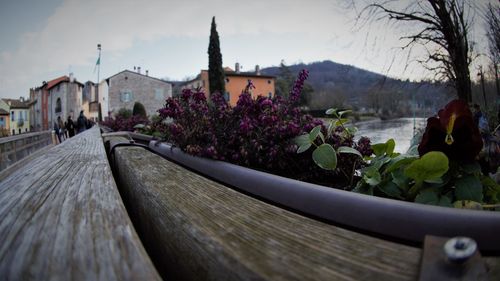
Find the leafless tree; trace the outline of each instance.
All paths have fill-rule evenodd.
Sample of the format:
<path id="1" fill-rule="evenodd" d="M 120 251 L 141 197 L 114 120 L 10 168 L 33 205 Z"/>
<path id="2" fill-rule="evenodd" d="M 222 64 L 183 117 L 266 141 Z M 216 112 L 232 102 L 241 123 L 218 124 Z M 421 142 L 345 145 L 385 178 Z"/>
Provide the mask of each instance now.
<path id="1" fill-rule="evenodd" d="M 496 88 L 497 94 L 497 98 L 500 98 L 500 84 L 498 75 L 499 75 L 498 70 L 500 62 L 500 7 L 493 7 L 490 2 L 487 10 L 485 15 L 486 21 L 488 43 L 489 49 L 489 56 L 492 62 L 492 65 L 495 78 Z"/>
<path id="2" fill-rule="evenodd" d="M 469 67 L 472 61 L 472 48 L 469 41 L 469 32 L 471 24 L 468 13 L 470 8 L 464 0 L 416 0 L 403 9 L 391 8 L 395 1 L 378 1 L 366 6 L 361 13 L 378 20 L 385 19 L 411 27 L 417 26 L 422 27 L 415 31 L 410 31 L 399 39 L 406 41 L 403 49 L 411 48 L 416 45 L 422 45 L 427 51 L 426 57 L 417 60 L 426 68 L 436 74 L 436 78 L 451 81 L 457 92 L 458 98 L 471 102 L 471 84 Z"/>

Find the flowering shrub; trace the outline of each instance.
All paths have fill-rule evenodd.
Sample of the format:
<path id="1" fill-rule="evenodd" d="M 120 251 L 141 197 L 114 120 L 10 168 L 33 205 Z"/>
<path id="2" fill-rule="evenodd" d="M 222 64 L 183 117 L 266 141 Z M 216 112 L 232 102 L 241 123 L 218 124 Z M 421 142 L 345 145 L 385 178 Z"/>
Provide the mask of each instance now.
<path id="1" fill-rule="evenodd" d="M 288 100 L 278 96 L 271 98 L 260 96 L 252 100 L 252 92 L 255 88 L 250 80 L 240 96 L 235 107 L 230 107 L 220 93 L 212 94 L 209 102 L 201 90 L 184 90 L 181 96 L 167 99 L 164 107 L 158 111 L 163 121 L 170 118 L 174 121 L 167 126 L 168 140 L 190 154 L 230 162 L 241 165 L 303 180 L 319 179 L 324 178 L 327 172 L 320 169 L 314 165 L 310 156 L 299 156 L 295 153 L 298 147 L 293 141 L 294 138 L 318 126 L 324 126 L 322 121 L 302 112 L 297 106 L 304 83 L 308 75 L 307 70 L 302 70 L 299 75 L 291 91 Z M 334 136 L 327 141 L 351 147 L 355 146 L 352 137 L 339 139 Z M 351 165 L 349 171 L 353 170 Z"/>
<path id="2" fill-rule="evenodd" d="M 114 131 L 135 131 L 135 126 L 140 124 L 145 125 L 149 124 L 149 120 L 145 117 L 138 115 L 125 116 L 121 114 L 119 114 L 114 118 L 110 117 L 105 120 L 106 121 L 101 122 L 101 125 L 108 127 Z"/>

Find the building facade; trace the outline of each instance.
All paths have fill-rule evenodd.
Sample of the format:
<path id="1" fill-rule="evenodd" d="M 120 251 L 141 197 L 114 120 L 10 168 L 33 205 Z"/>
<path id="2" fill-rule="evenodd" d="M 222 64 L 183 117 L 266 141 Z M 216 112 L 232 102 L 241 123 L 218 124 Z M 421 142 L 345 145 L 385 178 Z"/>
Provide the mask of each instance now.
<path id="1" fill-rule="evenodd" d="M 30 110 L 32 114 L 32 119 L 31 124 L 35 130 L 48 130 L 53 128 L 55 122 L 59 116 L 65 121 L 70 115 L 75 121 L 78 116 L 80 111 L 84 110 L 83 103 L 83 92 L 84 84 L 78 82 L 71 73 L 69 76 L 63 76 L 44 83 L 39 87 L 30 90 L 30 95 L 31 105 Z M 89 113 L 87 108 L 87 114 Z"/>
<path id="2" fill-rule="evenodd" d="M 122 108 L 124 108 L 132 110 L 135 102 L 139 102 L 143 104 L 146 110 L 148 116 L 156 115 L 158 110 L 164 105 L 166 99 L 172 96 L 172 84 L 166 81 L 146 75 L 141 74 L 140 70 L 135 72 L 129 70 L 125 70 L 106 79 L 108 86 L 109 114 L 114 115 Z"/>
<path id="3" fill-rule="evenodd" d="M 7 130 L 9 135 L 12 135 L 30 132 L 30 107 L 29 102 L 24 100 L 24 98 L 18 99 L 2 99 L 0 105 L 0 109 L 3 113 L 5 110 L 9 114 L 0 116 L 3 120 L 0 121 L 0 128 L 2 123 L 5 125 L 4 130 Z"/>
<path id="4" fill-rule="evenodd" d="M 238 62 L 233 70 L 227 67 L 224 68 L 225 76 L 225 84 L 226 92 L 224 96 L 231 106 L 235 106 L 238 100 L 240 95 L 247 85 L 250 79 L 255 87 L 252 93 L 252 97 L 256 98 L 257 96 L 274 97 L 275 93 L 275 88 L 276 76 L 261 75 L 259 67 L 257 65 L 255 72 L 240 72 Z M 191 89 L 202 88 L 208 98 L 209 85 L 208 70 L 202 70 L 200 74 L 194 79 L 185 83 L 183 87 Z"/>

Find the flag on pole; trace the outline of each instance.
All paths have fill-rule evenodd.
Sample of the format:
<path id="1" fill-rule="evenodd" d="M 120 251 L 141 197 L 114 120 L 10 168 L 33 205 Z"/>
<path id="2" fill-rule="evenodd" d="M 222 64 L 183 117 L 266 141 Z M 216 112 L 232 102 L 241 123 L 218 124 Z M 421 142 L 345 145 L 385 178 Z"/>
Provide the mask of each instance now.
<path id="1" fill-rule="evenodd" d="M 99 64 L 100 66 L 100 57 L 99 57 L 96 62 L 96 64 L 94 68 L 94 71 L 93 71 L 95 74 L 96 69 L 98 66 Z"/>

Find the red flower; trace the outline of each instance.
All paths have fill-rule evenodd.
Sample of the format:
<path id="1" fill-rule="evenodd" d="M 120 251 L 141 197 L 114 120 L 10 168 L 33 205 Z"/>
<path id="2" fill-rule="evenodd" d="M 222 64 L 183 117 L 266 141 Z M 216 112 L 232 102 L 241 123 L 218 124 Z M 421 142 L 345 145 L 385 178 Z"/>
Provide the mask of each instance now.
<path id="1" fill-rule="evenodd" d="M 428 118 L 427 122 L 427 126 L 418 149 L 420 156 L 430 151 L 441 151 L 447 155 L 449 159 L 461 162 L 470 162 L 474 161 L 482 148 L 483 144 L 479 130 L 476 124 L 474 123 L 472 114 L 466 102 L 459 100 L 453 100 L 438 112 L 438 116 Z"/>

